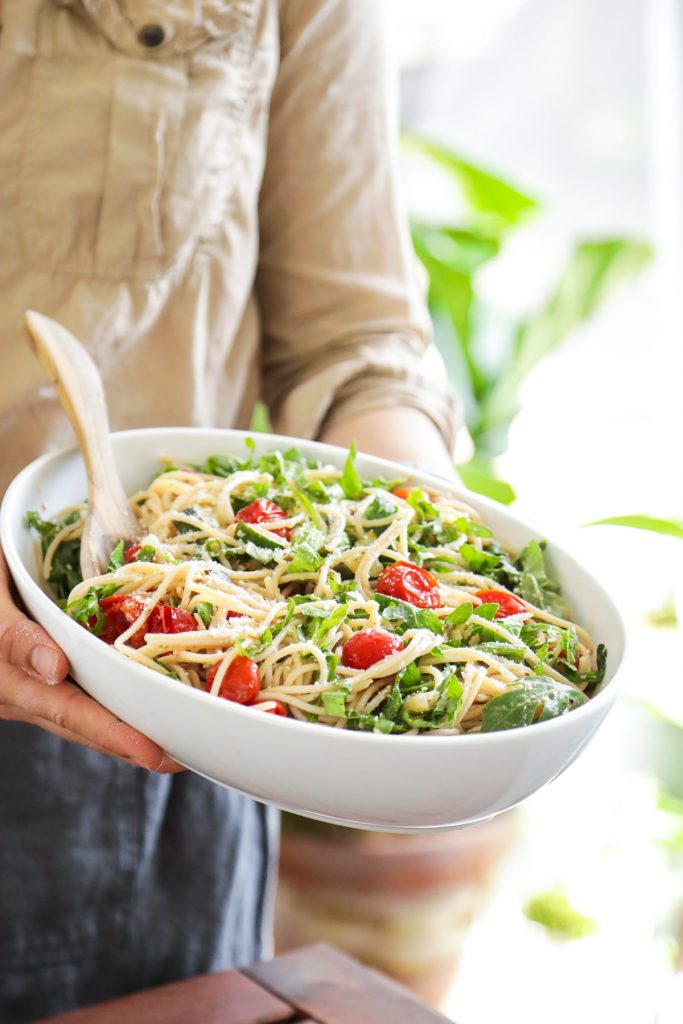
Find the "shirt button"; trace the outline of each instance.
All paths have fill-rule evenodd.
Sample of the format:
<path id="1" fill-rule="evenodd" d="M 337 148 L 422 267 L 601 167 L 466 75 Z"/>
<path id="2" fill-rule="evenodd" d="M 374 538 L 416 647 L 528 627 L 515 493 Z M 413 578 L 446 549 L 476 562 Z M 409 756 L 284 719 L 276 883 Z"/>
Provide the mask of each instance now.
<path id="1" fill-rule="evenodd" d="M 155 48 L 161 45 L 165 39 L 165 32 L 163 27 L 158 24 L 147 24 L 140 29 L 137 37 L 139 42 L 144 46 L 148 48 Z"/>

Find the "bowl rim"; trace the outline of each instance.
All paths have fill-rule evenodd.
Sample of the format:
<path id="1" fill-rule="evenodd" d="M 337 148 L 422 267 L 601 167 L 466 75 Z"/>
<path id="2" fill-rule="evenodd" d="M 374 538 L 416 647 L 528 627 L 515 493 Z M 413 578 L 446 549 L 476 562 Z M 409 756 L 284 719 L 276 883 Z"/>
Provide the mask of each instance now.
<path id="1" fill-rule="evenodd" d="M 424 746 L 425 740 L 482 746 L 504 742 L 523 744 L 540 730 L 564 729 L 570 722 L 577 726 L 586 719 L 586 726 L 603 704 L 610 705 L 618 695 L 629 650 L 628 635 L 621 611 L 604 585 L 590 570 L 582 565 L 564 543 L 556 540 L 545 530 L 542 534 L 534 524 L 491 499 L 468 490 L 462 484 L 395 461 L 358 450 L 357 459 L 368 459 L 389 470 L 437 489 L 445 489 L 483 511 L 490 509 L 510 520 L 537 539 L 545 539 L 573 565 L 590 577 L 608 608 L 619 636 L 622 652 L 620 659 L 599 691 L 584 704 L 563 715 L 524 727 L 480 733 L 439 736 L 438 730 L 426 735 L 390 735 L 360 730 L 326 728 L 324 734 L 332 744 L 338 742 L 372 745 L 389 742 L 392 747 Z M 74 457 L 82 461 L 78 445 L 68 445 L 39 456 L 19 471 L 8 486 L 0 506 L 0 541 L 12 576 L 20 578 L 49 617 L 56 613 L 63 614 L 56 603 L 33 579 L 19 553 L 13 537 L 16 496 L 28 479 L 39 478 L 51 464 Z M 114 447 L 119 440 L 184 437 L 188 435 L 224 435 L 229 442 L 243 442 L 249 437 L 276 448 L 311 446 L 321 454 L 327 452 L 341 460 L 346 458 L 349 450 L 341 446 L 285 435 L 221 427 L 200 427 L 157 426 L 111 432 Z M 157 684 L 170 685 L 190 700 L 214 700 L 213 696 L 131 661 L 87 631 L 67 616 L 63 615 L 64 628 L 78 631 L 79 639 L 98 653 L 112 669 L 126 667 L 143 681 L 158 676 Z M 298 729 L 310 734 L 310 726 L 316 724 L 262 713 L 263 727 Z M 219 706 L 226 712 L 248 717 L 248 721 L 254 722 L 253 709 L 225 700 Z M 22 521 L 28 510 L 21 510 Z"/>

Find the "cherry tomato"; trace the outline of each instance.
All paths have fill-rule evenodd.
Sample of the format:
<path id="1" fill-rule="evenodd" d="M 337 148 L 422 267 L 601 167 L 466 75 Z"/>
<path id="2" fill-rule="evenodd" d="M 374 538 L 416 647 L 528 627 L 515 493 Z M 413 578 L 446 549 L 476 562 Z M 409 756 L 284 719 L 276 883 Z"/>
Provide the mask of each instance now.
<path id="1" fill-rule="evenodd" d="M 435 608 L 441 605 L 441 601 L 438 584 L 433 575 L 426 570 L 411 563 L 402 561 L 398 561 L 386 567 L 380 575 L 377 584 L 377 592 L 382 594 L 400 599 L 420 608 Z"/>
<path id="2" fill-rule="evenodd" d="M 230 663 L 220 685 L 217 696 L 242 704 L 253 704 L 260 691 L 260 680 L 258 666 L 252 659 L 242 655 L 237 655 Z M 210 692 L 214 680 L 223 662 L 219 662 L 210 669 L 206 680 L 205 689 Z"/>
<path id="3" fill-rule="evenodd" d="M 404 649 L 405 645 L 401 638 L 379 629 L 368 629 L 356 633 L 346 641 L 342 648 L 341 663 L 347 667 L 364 670 L 385 658 Z"/>
<path id="4" fill-rule="evenodd" d="M 270 713 L 277 716 L 288 717 L 289 714 L 285 704 L 278 701 L 272 701 L 270 707 L 264 707 L 259 703 L 252 704 L 252 707 L 256 709 L 262 709 L 266 713 Z"/>
<path id="5" fill-rule="evenodd" d="M 515 596 L 506 592 L 493 590 L 481 590 L 474 595 L 484 603 L 495 603 L 499 606 L 494 617 L 498 619 L 522 613 L 528 613 L 528 609 L 525 603 Z"/>
<path id="6" fill-rule="evenodd" d="M 140 615 L 145 608 L 145 599 L 134 595 L 113 594 L 103 599 L 100 604 L 105 616 L 105 626 L 99 637 L 111 645 Z M 170 634 L 191 631 L 199 628 L 194 616 L 185 610 L 167 605 L 156 605 L 144 624 L 127 642 L 133 647 L 138 648 L 144 645 L 144 637 L 146 633 L 159 633 Z"/>
<path id="7" fill-rule="evenodd" d="M 140 615 L 145 607 L 144 599 L 132 595 L 114 594 L 101 600 L 100 605 L 105 617 L 105 625 L 99 637 L 107 643 L 112 644 Z M 144 632 L 142 637 L 137 633 L 128 640 L 132 647 L 141 647 L 144 642 Z"/>
<path id="8" fill-rule="evenodd" d="M 262 524 L 276 534 L 288 540 L 291 536 L 291 532 L 288 528 L 274 529 L 269 525 L 279 520 L 288 518 L 288 514 L 274 502 L 264 498 L 256 500 L 239 511 L 236 515 L 235 520 L 253 524 Z"/>
<path id="9" fill-rule="evenodd" d="M 175 634 L 199 629 L 196 619 L 191 613 L 183 609 L 161 604 L 154 607 L 145 625 L 144 632 L 153 633 Z"/>
<path id="10" fill-rule="evenodd" d="M 406 501 L 409 495 L 415 488 L 410 486 L 403 486 L 395 488 L 392 492 L 392 494 Z"/>
<path id="11" fill-rule="evenodd" d="M 127 549 L 124 553 L 124 561 L 126 564 L 130 564 L 136 561 L 138 553 L 141 551 L 142 545 L 136 544 Z"/>

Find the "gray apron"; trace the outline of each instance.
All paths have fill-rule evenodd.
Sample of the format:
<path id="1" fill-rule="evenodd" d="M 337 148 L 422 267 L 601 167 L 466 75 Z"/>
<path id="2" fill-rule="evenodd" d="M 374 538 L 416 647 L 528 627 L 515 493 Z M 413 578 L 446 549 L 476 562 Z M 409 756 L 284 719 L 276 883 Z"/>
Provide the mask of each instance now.
<path id="1" fill-rule="evenodd" d="M 63 741 L 31 726 L 2 722 L 0 732 L 0 1023 L 17 1024 L 196 974 L 243 965 L 270 954 L 272 868 L 277 845 L 277 813 L 230 790 L 218 787 L 189 772 L 174 776 L 157 776 Z"/>

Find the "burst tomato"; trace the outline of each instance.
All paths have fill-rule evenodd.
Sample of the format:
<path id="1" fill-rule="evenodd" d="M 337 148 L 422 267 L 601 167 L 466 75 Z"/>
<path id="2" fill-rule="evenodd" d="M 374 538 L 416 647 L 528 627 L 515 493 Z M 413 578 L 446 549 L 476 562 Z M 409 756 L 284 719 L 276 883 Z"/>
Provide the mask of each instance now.
<path id="1" fill-rule="evenodd" d="M 291 531 L 287 528 L 276 529 L 270 525 L 280 520 L 288 518 L 288 514 L 274 502 L 262 498 L 254 501 L 237 512 L 235 520 L 251 524 L 261 524 L 274 533 L 288 540 L 291 536 Z"/>
<path id="2" fill-rule="evenodd" d="M 103 599 L 100 604 L 105 617 L 105 626 L 99 637 L 111 645 L 142 613 L 145 606 L 145 600 L 139 596 L 114 594 Z M 127 642 L 133 647 L 138 648 L 144 645 L 144 637 L 146 633 L 175 634 L 199 629 L 195 617 L 187 611 L 167 605 L 160 604 L 155 606 L 145 623 Z"/>
<path id="3" fill-rule="evenodd" d="M 406 501 L 409 495 L 415 488 L 410 486 L 402 486 L 395 488 L 392 492 L 392 494 Z"/>
<path id="4" fill-rule="evenodd" d="M 260 678 L 257 664 L 251 659 L 242 655 L 237 655 L 230 663 L 220 685 L 217 696 L 242 704 L 250 704 L 254 702 L 260 691 Z M 221 661 L 211 668 L 207 676 L 205 688 L 209 693 L 212 685 L 222 663 Z"/>
<path id="5" fill-rule="evenodd" d="M 387 657 L 404 649 L 405 645 L 401 638 L 379 629 L 368 629 L 356 633 L 346 641 L 342 648 L 341 661 L 342 665 L 356 669 L 364 670 Z"/>
<path id="6" fill-rule="evenodd" d="M 124 553 L 124 561 L 126 564 L 130 564 L 136 561 L 137 556 L 140 551 L 142 547 L 140 544 L 136 544 L 127 549 Z"/>
<path id="7" fill-rule="evenodd" d="M 438 584 L 433 575 L 426 570 L 411 563 L 402 561 L 398 561 L 386 567 L 380 575 L 377 584 L 377 592 L 384 595 L 394 597 L 421 608 L 435 608 L 441 606 L 441 601 Z"/>
<path id="8" fill-rule="evenodd" d="M 495 603 L 499 606 L 495 613 L 495 619 L 504 618 L 513 615 L 524 613 L 528 613 L 528 609 L 525 603 L 515 596 L 506 592 L 493 590 L 483 590 L 476 592 L 475 596 L 480 599 L 483 603 Z"/>

